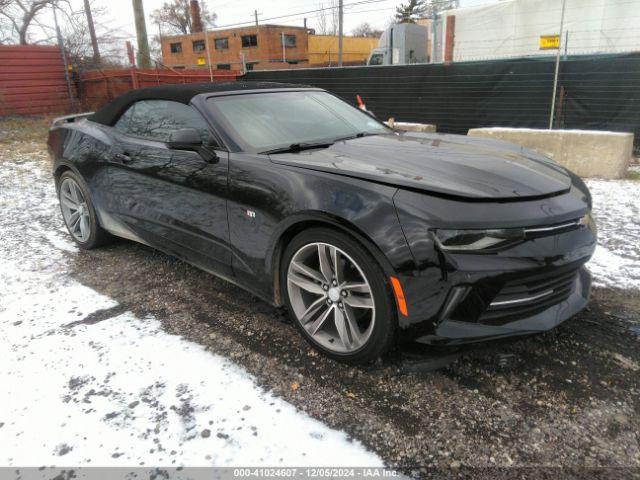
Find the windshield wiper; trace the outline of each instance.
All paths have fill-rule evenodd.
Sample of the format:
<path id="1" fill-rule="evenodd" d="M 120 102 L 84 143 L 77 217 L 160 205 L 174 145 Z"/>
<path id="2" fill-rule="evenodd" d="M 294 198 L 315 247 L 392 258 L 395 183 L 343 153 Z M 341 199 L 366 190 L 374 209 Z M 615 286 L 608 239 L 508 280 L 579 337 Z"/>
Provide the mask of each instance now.
<path id="1" fill-rule="evenodd" d="M 368 136 L 378 135 L 378 133 L 367 132 L 361 132 L 347 136 L 338 138 L 331 141 L 299 143 L 294 143 L 288 146 L 278 148 L 258 153 L 262 154 L 271 154 L 297 152 L 310 149 L 319 148 L 327 148 L 337 142 Z"/>
<path id="2" fill-rule="evenodd" d="M 379 135 L 376 133 L 369 132 L 363 131 L 365 132 L 360 132 L 355 134 L 339 138 L 334 140 L 335 142 L 348 140 L 357 138 L 361 138 L 367 136 Z"/>
<path id="3" fill-rule="evenodd" d="M 273 149 L 268 151 L 258 152 L 261 154 L 271 154 L 295 152 L 299 152 L 305 150 L 317 148 L 326 148 L 331 146 L 335 143 L 332 141 L 327 141 L 323 142 L 319 142 L 311 143 L 313 142 L 303 143 L 294 143 L 288 146 Z"/>

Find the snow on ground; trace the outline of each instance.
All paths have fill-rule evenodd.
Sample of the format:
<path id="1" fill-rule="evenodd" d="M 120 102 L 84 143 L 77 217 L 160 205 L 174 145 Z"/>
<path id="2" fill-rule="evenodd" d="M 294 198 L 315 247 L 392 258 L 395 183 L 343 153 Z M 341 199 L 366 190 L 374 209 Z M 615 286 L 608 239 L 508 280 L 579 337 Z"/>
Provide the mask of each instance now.
<path id="1" fill-rule="evenodd" d="M 257 386 L 253 377 L 232 362 L 182 338 L 165 333 L 155 318 L 138 318 L 113 301 L 67 276 L 69 255 L 78 251 L 63 230 L 50 176 L 33 161 L 15 162 L 4 161 L 0 170 L 0 230 L 3 236 L 0 245 L 0 332 L 3 344 L 0 374 L 0 465 L 28 466 L 57 465 L 134 466 L 272 465 L 382 466 L 382 460 L 342 432 L 331 429 Z"/>
<path id="2" fill-rule="evenodd" d="M 640 181 L 626 180 L 597 180 L 593 179 L 586 182 L 592 194 L 593 200 L 593 211 L 598 228 L 598 246 L 589 266 L 594 278 L 594 284 L 598 286 L 606 286 L 627 289 L 640 289 Z"/>
<path id="3" fill-rule="evenodd" d="M 78 252 L 63 228 L 50 176 L 41 159 L 4 160 L 0 172 L 0 286 L 0 336 L 5 347 L 0 354 L 2 365 L 0 372 L 0 464 L 25 466 L 56 465 L 190 465 L 336 465 L 381 466 L 382 460 L 355 441 L 294 409 L 291 405 L 258 388 L 251 376 L 228 360 L 179 337 L 165 333 L 154 318 L 138 318 L 112 300 L 76 282 L 68 274 L 70 258 Z M 590 265 L 597 285 L 640 289 L 640 182 L 589 180 L 594 199 L 594 207 L 600 233 L 600 245 Z"/>

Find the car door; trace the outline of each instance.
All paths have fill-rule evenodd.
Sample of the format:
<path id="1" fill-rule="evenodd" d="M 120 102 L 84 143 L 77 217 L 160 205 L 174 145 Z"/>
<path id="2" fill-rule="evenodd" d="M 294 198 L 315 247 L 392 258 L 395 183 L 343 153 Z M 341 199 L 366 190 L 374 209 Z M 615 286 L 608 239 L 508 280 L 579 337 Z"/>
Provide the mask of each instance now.
<path id="1" fill-rule="evenodd" d="M 109 169 L 111 198 L 110 207 L 111 213 L 136 239 L 218 274 L 231 274 L 231 253 L 229 247 L 229 231 L 227 217 L 228 153 L 218 146 L 207 122 L 194 107 L 177 102 L 161 100 L 142 100 L 132 105 L 113 127 L 114 144 L 111 152 Z M 171 132 L 183 128 L 194 128 L 200 132 L 203 142 L 214 155 L 210 156 L 193 151 L 170 149 L 166 143 Z"/>

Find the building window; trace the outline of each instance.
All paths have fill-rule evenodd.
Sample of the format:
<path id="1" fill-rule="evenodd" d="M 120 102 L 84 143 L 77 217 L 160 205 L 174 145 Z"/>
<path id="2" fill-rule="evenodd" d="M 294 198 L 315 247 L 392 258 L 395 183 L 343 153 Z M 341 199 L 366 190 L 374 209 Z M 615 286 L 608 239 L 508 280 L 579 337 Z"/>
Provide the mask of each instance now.
<path id="1" fill-rule="evenodd" d="M 217 64 L 216 66 L 217 70 L 231 70 L 231 68 L 230 64 Z"/>
<path id="2" fill-rule="evenodd" d="M 245 66 L 247 71 L 251 71 L 254 70 L 255 65 L 256 65 L 260 62 L 247 62 Z"/>
<path id="3" fill-rule="evenodd" d="M 214 40 L 216 50 L 222 50 L 227 49 L 229 48 L 228 39 L 228 38 L 224 37 L 226 38 L 219 38 Z"/>
<path id="4" fill-rule="evenodd" d="M 257 35 L 243 35 L 241 38 L 243 48 L 254 47 L 258 46 L 257 39 Z"/>
<path id="5" fill-rule="evenodd" d="M 193 48 L 193 52 L 204 52 L 206 48 L 205 49 L 205 44 L 204 40 L 197 40 L 192 42 Z"/>
<path id="6" fill-rule="evenodd" d="M 285 47 L 296 47 L 296 37 L 295 35 L 291 35 L 285 34 L 282 40 Z"/>
<path id="7" fill-rule="evenodd" d="M 181 53 L 182 51 L 182 45 L 179 41 L 178 43 L 171 43 L 170 46 L 170 52 L 173 53 Z"/>

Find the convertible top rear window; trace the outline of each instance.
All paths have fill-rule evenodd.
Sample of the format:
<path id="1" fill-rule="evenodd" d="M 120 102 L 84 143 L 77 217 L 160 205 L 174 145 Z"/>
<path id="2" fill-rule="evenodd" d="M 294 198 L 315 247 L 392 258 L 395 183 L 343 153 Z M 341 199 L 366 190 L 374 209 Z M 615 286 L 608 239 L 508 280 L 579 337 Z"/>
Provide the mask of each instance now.
<path id="1" fill-rule="evenodd" d="M 370 116 L 327 92 L 317 91 L 284 91 L 274 92 L 211 97 L 208 103 L 218 121 L 222 123 L 225 129 L 245 151 L 260 152 L 300 143 L 313 143 L 334 140 L 363 133 L 368 134 L 381 134 L 390 131 L 383 124 Z"/>
<path id="2" fill-rule="evenodd" d="M 162 141 L 167 141 L 172 132 L 183 128 L 193 128 L 200 132 L 203 142 L 208 143 L 212 140 L 209 129 L 205 121 L 193 107 L 177 102 L 165 100 L 142 100 L 135 103 L 123 114 L 115 125 L 115 128 L 128 135 Z"/>

